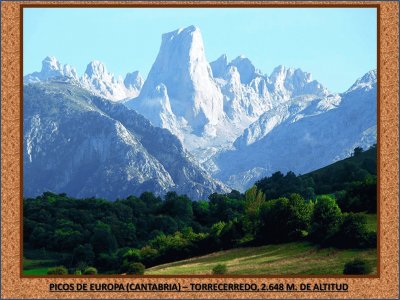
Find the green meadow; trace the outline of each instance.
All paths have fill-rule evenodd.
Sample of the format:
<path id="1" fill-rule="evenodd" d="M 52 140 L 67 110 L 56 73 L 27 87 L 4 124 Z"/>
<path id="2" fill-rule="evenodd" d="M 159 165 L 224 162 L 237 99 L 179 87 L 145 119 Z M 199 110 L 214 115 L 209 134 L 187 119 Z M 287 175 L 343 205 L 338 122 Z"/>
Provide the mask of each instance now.
<path id="1" fill-rule="evenodd" d="M 147 269 L 145 275 L 182 275 L 211 274 L 212 268 L 218 264 L 225 264 L 227 267 L 227 274 L 250 275 L 279 275 L 302 274 L 343 274 L 343 270 L 345 263 L 357 257 L 365 259 L 373 268 L 372 274 L 376 273 L 377 257 L 377 253 L 376 249 L 348 249 L 320 248 L 314 244 L 306 242 L 296 242 L 283 244 L 262 246 L 262 247 L 241 248 L 217 252 L 207 255 L 161 265 Z"/>

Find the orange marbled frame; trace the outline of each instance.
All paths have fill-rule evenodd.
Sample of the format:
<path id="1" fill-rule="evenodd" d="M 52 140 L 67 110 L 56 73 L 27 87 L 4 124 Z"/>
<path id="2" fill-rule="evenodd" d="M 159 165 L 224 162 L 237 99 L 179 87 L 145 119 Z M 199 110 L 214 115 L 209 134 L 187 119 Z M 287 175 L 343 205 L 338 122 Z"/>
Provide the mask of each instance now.
<path id="1" fill-rule="evenodd" d="M 1 116 L 2 142 L 1 146 L 2 172 L 1 196 L 2 200 L 1 249 L 1 298 L 127 298 L 308 298 L 399 298 L 398 282 L 399 271 L 398 266 L 398 115 L 399 86 L 398 75 L 399 70 L 398 59 L 398 21 L 399 5 L 398 1 L 354 2 L 240 2 L 200 2 L 182 1 L 160 2 L 66 2 L 9 1 L 1 3 L 2 40 L 1 82 L 2 86 L 1 101 Z M 68 277 L 60 278 L 47 276 L 38 278 L 22 276 L 22 219 L 22 153 L 21 149 L 22 115 L 21 105 L 22 101 L 22 7 L 42 6 L 49 7 L 71 6 L 106 7 L 112 6 L 125 7 L 305 7 L 376 7 L 378 11 L 378 149 L 379 184 L 378 234 L 379 238 L 378 256 L 378 275 L 360 277 L 352 276 L 240 276 L 212 277 L 208 275 L 202 276 L 148 276 L 137 278 L 122 276 Z M 122 292 L 109 293 L 95 292 L 69 293 L 65 292 L 53 293 L 49 292 L 49 283 L 117 282 L 125 283 L 133 281 L 137 282 L 156 283 L 178 283 L 185 285 L 192 283 L 218 283 L 222 282 L 237 283 L 305 283 L 333 282 L 350 284 L 348 293 L 303 293 L 287 292 L 283 293 L 241 292 L 234 293 L 214 292 L 209 293 L 179 292 L 130 293 Z"/>

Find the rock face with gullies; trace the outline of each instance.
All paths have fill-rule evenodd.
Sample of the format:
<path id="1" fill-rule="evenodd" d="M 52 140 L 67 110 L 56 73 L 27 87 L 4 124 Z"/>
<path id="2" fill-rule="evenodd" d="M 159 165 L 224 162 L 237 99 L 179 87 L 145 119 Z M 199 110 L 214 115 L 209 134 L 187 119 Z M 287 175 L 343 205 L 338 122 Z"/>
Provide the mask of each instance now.
<path id="1" fill-rule="evenodd" d="M 217 124 L 223 117 L 223 103 L 221 91 L 213 79 L 211 69 L 206 59 L 202 37 L 199 28 L 191 25 L 190 27 L 163 34 L 160 50 L 141 91 L 140 96 L 127 104 L 134 109 L 138 107 L 151 106 L 154 99 L 154 91 L 158 89 L 162 84 L 165 87 L 171 108 L 173 113 L 177 119 L 189 126 L 194 134 L 201 135 L 207 126 L 212 126 Z M 138 109 L 145 116 L 151 119 L 158 126 L 162 125 L 161 115 L 163 111 L 167 109 L 163 107 L 159 107 L 151 113 Z"/>
<path id="2" fill-rule="evenodd" d="M 85 89 L 96 95 L 115 101 L 123 100 L 122 104 L 147 118 L 152 125 L 166 129 L 178 138 L 185 153 L 189 155 L 210 174 L 232 187 L 242 191 L 261 177 L 276 171 L 292 171 L 304 173 L 331 163 L 347 156 L 358 146 L 367 148 L 376 142 L 376 71 L 370 71 L 357 81 L 344 93 L 332 94 L 319 82 L 313 79 L 311 74 L 300 69 L 278 66 L 268 75 L 261 72 L 250 59 L 241 55 L 230 61 L 225 54 L 208 64 L 200 29 L 193 26 L 162 34 L 160 49 L 147 78 L 144 82 L 138 72 L 128 73 L 124 80 L 114 77 L 101 62 L 95 61 L 89 64 L 84 75 L 80 79 L 70 66 L 62 66 L 53 58 L 46 58 L 41 71 L 25 76 L 24 82 L 41 82 L 64 77 L 62 81 Z M 172 171 L 165 169 L 176 185 L 176 180 Z"/>
<path id="3" fill-rule="evenodd" d="M 221 153 L 215 162 L 219 167 L 219 172 L 215 176 L 232 187 L 241 190 L 246 188 L 260 178 L 271 174 L 276 171 L 286 172 L 291 171 L 302 174 L 306 173 L 332 163 L 337 160 L 350 156 L 356 147 L 368 148 L 377 142 L 376 69 L 364 75 L 346 92 L 317 99 L 310 98 L 306 102 L 303 96 L 301 100 L 295 98 L 263 114 L 259 119 L 246 129 L 242 135 L 234 142 L 235 149 Z"/>
<path id="4" fill-rule="evenodd" d="M 151 121 L 154 125 L 168 129 L 180 139 L 185 147 L 207 168 L 214 163 L 210 160 L 217 153 L 232 148 L 233 143 L 250 124 L 256 121 L 259 116 L 281 103 L 289 100 L 292 95 L 299 95 L 303 93 L 313 93 L 315 97 L 328 92 L 320 85 L 313 90 L 305 87 L 311 81 L 307 74 L 301 78 L 302 73 L 298 69 L 295 76 L 289 73 L 287 79 L 282 76 L 277 79 L 264 76 L 252 63 L 247 57 L 240 56 L 229 62 L 225 54 L 210 64 L 207 61 L 200 29 L 194 26 L 163 34 L 160 49 L 157 57 L 138 97 L 125 102 L 125 105 L 142 114 Z M 288 81 L 284 91 L 277 86 L 279 80 Z"/>
<path id="5" fill-rule="evenodd" d="M 95 96 L 78 86 L 67 82 L 55 80 L 24 85 L 24 196 L 35 196 L 47 191 L 66 193 L 75 197 L 102 197 L 112 200 L 130 195 L 138 195 L 146 190 L 161 195 L 172 190 L 186 194 L 195 199 L 205 199 L 214 191 L 222 192 L 227 191 L 222 184 L 214 180 L 201 168 L 192 162 L 190 154 L 185 151 L 177 138 L 166 130 L 152 126 L 148 120 L 121 104 Z"/>

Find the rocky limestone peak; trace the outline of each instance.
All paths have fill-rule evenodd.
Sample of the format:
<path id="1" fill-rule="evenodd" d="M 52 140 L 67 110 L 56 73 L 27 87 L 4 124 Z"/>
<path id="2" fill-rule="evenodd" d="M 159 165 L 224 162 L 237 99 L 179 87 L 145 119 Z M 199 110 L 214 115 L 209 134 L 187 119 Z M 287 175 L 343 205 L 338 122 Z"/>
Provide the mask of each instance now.
<path id="1" fill-rule="evenodd" d="M 42 67 L 41 72 L 44 73 L 57 71 L 61 71 L 62 69 L 62 67 L 59 61 L 53 56 L 47 56 L 42 62 Z"/>
<path id="2" fill-rule="evenodd" d="M 131 89 L 135 89 L 139 90 L 142 88 L 144 80 L 143 79 L 139 72 L 140 71 L 135 71 L 131 73 L 127 73 L 124 80 L 124 84 L 126 88 Z"/>
<path id="3" fill-rule="evenodd" d="M 256 69 L 252 63 L 249 59 L 242 55 L 240 55 L 231 62 L 230 65 L 235 66 L 238 70 L 241 79 L 241 83 L 246 84 L 248 84 L 255 78 L 256 74 Z"/>
<path id="4" fill-rule="evenodd" d="M 347 92 L 353 91 L 357 89 L 361 89 L 370 90 L 377 82 L 377 70 L 375 69 L 368 72 L 360 78 L 356 80 L 356 81 L 350 88 Z"/>
<path id="5" fill-rule="evenodd" d="M 228 66 L 228 60 L 226 54 L 223 54 L 216 60 L 210 63 L 210 67 L 211 66 L 214 78 L 223 78 Z"/>
<path id="6" fill-rule="evenodd" d="M 85 73 L 88 77 L 93 77 L 97 78 L 102 79 L 106 77 L 112 77 L 111 74 L 108 73 L 107 70 L 106 66 L 101 61 L 95 60 L 91 62 L 87 65 L 87 67 Z"/>
<path id="7" fill-rule="evenodd" d="M 160 84 L 164 84 L 168 90 L 168 94 L 174 114 L 185 119 L 194 131 L 200 134 L 206 124 L 216 124 L 223 116 L 223 98 L 221 92 L 213 78 L 211 68 L 206 58 L 201 33 L 199 28 L 194 26 L 190 26 L 183 29 L 179 29 L 162 35 L 162 40 L 160 49 L 156 59 L 143 86 L 140 97 L 144 101 L 152 95 L 152 90 Z"/>
<path id="8" fill-rule="evenodd" d="M 281 96 L 286 99 L 302 95 L 311 94 L 321 97 L 327 96 L 329 92 L 324 86 L 317 81 L 313 80 L 311 74 L 303 71 L 300 69 L 289 68 L 282 65 L 279 65 L 274 69 L 269 78 L 270 85 L 272 86 L 272 90 L 277 94 Z"/>

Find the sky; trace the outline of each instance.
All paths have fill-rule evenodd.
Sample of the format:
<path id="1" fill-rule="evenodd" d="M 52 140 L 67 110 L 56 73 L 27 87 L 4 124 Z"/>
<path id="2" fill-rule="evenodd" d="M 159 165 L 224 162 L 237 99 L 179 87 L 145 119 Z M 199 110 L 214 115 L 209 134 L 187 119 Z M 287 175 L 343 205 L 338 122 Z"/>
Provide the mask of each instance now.
<path id="1" fill-rule="evenodd" d="M 259 70 L 269 75 L 276 66 L 282 65 L 301 69 L 309 73 L 332 92 L 344 92 L 360 77 L 377 66 L 377 16 L 375 8 L 24 8 L 23 29 L 24 75 L 40 70 L 42 60 L 47 56 L 54 56 L 63 64 L 69 64 L 76 68 L 79 76 L 83 74 L 88 63 L 93 60 L 101 60 L 110 72 L 125 77 L 126 73 L 139 70 L 142 76 L 146 77 L 159 51 L 161 34 L 192 25 L 198 26 L 201 30 L 207 59 L 210 63 L 225 53 L 230 61 L 240 55 L 248 57 Z"/>

